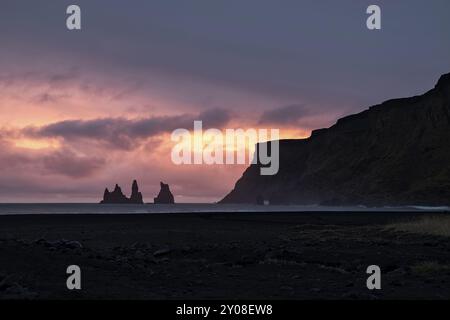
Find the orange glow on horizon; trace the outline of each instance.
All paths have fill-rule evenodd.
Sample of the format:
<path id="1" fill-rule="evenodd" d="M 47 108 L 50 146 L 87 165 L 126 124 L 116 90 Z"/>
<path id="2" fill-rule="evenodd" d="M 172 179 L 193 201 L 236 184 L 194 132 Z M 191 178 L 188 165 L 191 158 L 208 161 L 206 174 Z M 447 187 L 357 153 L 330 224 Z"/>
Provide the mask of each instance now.
<path id="1" fill-rule="evenodd" d="M 54 139 L 19 139 L 14 141 L 14 145 L 19 148 L 30 149 L 34 150 L 49 149 L 56 149 L 60 148 L 60 142 Z"/>

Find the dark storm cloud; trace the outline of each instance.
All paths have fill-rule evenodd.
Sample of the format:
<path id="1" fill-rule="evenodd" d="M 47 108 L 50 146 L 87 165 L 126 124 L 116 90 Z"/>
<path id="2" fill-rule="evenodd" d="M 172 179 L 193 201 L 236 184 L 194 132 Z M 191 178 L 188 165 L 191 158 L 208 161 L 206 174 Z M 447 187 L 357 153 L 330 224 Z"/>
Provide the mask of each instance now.
<path id="1" fill-rule="evenodd" d="M 225 125 L 231 120 L 232 116 L 229 111 L 222 109 L 210 109 L 200 113 L 196 118 L 195 120 L 199 120 L 203 121 L 204 125 L 204 127 L 209 128 L 221 128 Z"/>
<path id="2" fill-rule="evenodd" d="M 260 116 L 259 124 L 267 124 L 288 125 L 293 125 L 298 124 L 299 120 L 310 114 L 310 110 L 302 105 L 290 105 L 282 107 L 266 111 Z"/>
<path id="3" fill-rule="evenodd" d="M 2 151 L 0 154 L 0 168 L 8 168 L 8 174 L 16 174 L 29 172 L 31 174 L 54 174 L 74 178 L 81 178 L 89 176 L 99 170 L 101 170 L 106 163 L 105 159 L 97 156 L 82 156 L 77 154 L 71 150 L 64 148 L 60 150 L 52 151 L 47 151 L 29 150 L 17 147 L 12 144 L 2 140 L 0 135 L 0 147 Z"/>
<path id="4" fill-rule="evenodd" d="M 52 153 L 42 158 L 42 162 L 45 170 L 51 173 L 58 174 L 74 178 L 79 178 L 86 177 L 90 176 L 97 171 L 103 168 L 106 163 L 104 159 L 97 157 L 85 157 L 76 155 L 75 153 L 67 150 L 60 150 Z"/>
<path id="5" fill-rule="evenodd" d="M 221 128 L 227 124 L 231 119 L 231 115 L 228 111 L 220 109 L 211 109 L 195 115 L 188 114 L 175 116 L 164 116 L 136 119 L 114 118 L 106 118 L 90 120 L 68 120 L 54 123 L 40 127 L 30 127 L 24 128 L 21 132 L 23 135 L 38 138 L 55 138 L 59 137 L 69 141 L 71 140 L 86 139 L 106 143 L 108 146 L 120 149 L 132 149 L 138 146 L 141 140 L 156 136 L 160 134 L 169 133 L 178 128 L 192 129 L 194 121 L 199 120 L 203 121 L 204 128 Z"/>
<path id="6" fill-rule="evenodd" d="M 330 108 L 340 108 L 342 100 L 353 96 L 354 107 L 362 108 L 387 98 L 415 94 L 431 86 L 439 75 L 449 71 L 450 44 L 446 30 L 450 30 L 448 15 L 450 5 L 448 0 L 423 1 L 419 0 L 389 1 L 378 1 L 383 13 L 383 29 L 379 32 L 369 32 L 365 25 L 367 7 L 371 1 L 298 1 L 250 0 L 246 1 L 228 0 L 167 1 L 163 0 L 127 2 L 123 0 L 94 1 L 86 0 L 76 1 L 82 8 L 82 31 L 69 33 L 65 27 L 65 9 L 72 1 L 43 1 L 3 0 L 0 9 L 0 36 L 2 40 L 2 54 L 6 60 L 55 60 L 62 64 L 88 66 L 94 71 L 120 70 L 123 74 L 132 74 L 139 70 L 150 76 L 156 71 L 172 76 L 182 75 L 203 83 L 213 83 L 273 97 L 320 99 L 338 103 L 322 105 L 318 113 Z M 411 42 L 421 44 L 410 50 Z"/>
<path id="7" fill-rule="evenodd" d="M 35 96 L 30 100 L 38 104 L 42 104 L 53 103 L 53 104 L 58 103 L 63 99 L 66 99 L 70 97 L 69 95 L 65 94 L 54 94 L 49 92 L 45 92 Z"/>
<path id="8" fill-rule="evenodd" d="M 11 172 L 15 172 L 18 167 L 32 163 L 32 158 L 29 154 L 21 152 L 15 149 L 13 145 L 2 138 L 10 134 L 2 134 L 0 131 L 0 150 L 1 148 L 0 157 L 0 168 L 8 168 Z"/>
<path id="9" fill-rule="evenodd" d="M 80 79 L 80 75 L 77 69 L 73 68 L 64 68 L 63 70 L 59 71 L 52 70 L 43 72 L 44 71 L 18 71 L 14 72 L 10 71 L 6 72 L 0 72 L 0 86 L 10 86 L 18 84 L 21 85 L 25 85 L 38 84 L 52 86 L 59 86 L 74 82 Z"/>

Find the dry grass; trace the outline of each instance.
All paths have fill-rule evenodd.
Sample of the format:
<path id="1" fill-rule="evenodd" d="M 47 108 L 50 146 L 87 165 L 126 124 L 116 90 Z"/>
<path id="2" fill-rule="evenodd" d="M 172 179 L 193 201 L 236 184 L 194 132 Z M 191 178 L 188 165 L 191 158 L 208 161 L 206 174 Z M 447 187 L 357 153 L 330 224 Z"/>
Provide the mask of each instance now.
<path id="1" fill-rule="evenodd" d="M 449 272 L 450 270 L 450 266 L 448 265 L 438 264 L 440 263 L 432 261 L 428 261 L 426 262 L 422 262 L 415 265 L 411 267 L 412 272 L 416 274 L 425 274 L 436 273 Z"/>
<path id="2" fill-rule="evenodd" d="M 434 216 L 426 217 L 410 221 L 391 224 L 387 226 L 388 229 L 412 233 L 432 235 L 450 237 L 450 215 L 441 215 L 439 216 Z"/>

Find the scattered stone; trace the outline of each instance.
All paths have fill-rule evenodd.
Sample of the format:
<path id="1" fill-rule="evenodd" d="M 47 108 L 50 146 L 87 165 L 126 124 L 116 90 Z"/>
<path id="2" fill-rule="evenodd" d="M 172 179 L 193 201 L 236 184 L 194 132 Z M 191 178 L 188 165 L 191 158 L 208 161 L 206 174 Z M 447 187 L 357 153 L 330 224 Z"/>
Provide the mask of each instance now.
<path id="1" fill-rule="evenodd" d="M 79 250 L 83 249 L 83 245 L 78 241 L 68 240 L 63 239 L 55 241 L 48 241 L 44 239 L 37 239 L 39 240 L 32 241 L 32 244 L 42 245 L 52 251 L 59 250 L 70 250 L 79 249 Z"/>
<path id="2" fill-rule="evenodd" d="M 281 285 L 280 290 L 289 291 L 293 291 L 294 289 L 292 287 L 288 286 L 282 286 Z"/>
<path id="3" fill-rule="evenodd" d="M 153 253 L 154 256 L 157 257 L 161 256 L 166 255 L 172 252 L 172 250 L 171 249 L 167 247 L 168 248 L 163 248 L 158 250 Z"/>
<path id="4" fill-rule="evenodd" d="M 4 299 L 23 300 L 33 299 L 37 297 L 36 293 L 29 290 L 28 288 L 24 287 L 16 282 L 11 281 L 13 276 L 4 276 L 0 275 L 0 299 Z"/>
<path id="5" fill-rule="evenodd" d="M 135 258 L 137 259 L 141 259 L 145 258 L 146 255 L 141 250 L 137 250 L 134 255 Z"/>

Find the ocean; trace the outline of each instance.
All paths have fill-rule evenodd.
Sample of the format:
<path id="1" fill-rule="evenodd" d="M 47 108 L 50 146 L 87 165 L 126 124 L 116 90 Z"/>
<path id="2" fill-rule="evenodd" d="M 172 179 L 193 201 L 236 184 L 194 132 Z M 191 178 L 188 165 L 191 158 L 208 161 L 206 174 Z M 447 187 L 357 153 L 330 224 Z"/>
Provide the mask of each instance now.
<path id="1" fill-rule="evenodd" d="M 334 207 L 314 205 L 305 206 L 299 205 L 271 205 L 267 206 L 255 205 L 208 204 L 179 204 L 171 205 L 151 204 L 137 205 L 115 204 L 97 204 L 45 203 L 31 204 L 0 204 L 0 215 L 50 214 L 159 214 L 182 213 L 220 213 L 247 212 L 251 213 L 262 212 L 384 212 L 388 211 L 401 212 L 450 212 L 450 207 L 433 207 L 415 206 L 393 207 L 381 207 L 377 208 L 361 206 L 352 206 Z"/>

